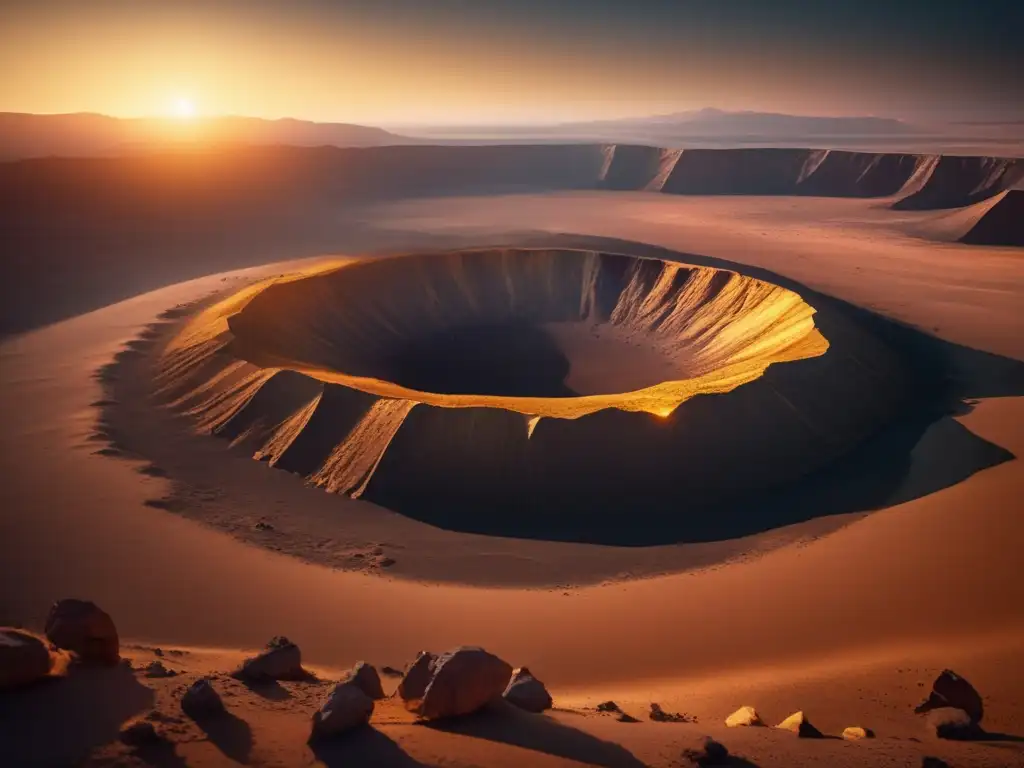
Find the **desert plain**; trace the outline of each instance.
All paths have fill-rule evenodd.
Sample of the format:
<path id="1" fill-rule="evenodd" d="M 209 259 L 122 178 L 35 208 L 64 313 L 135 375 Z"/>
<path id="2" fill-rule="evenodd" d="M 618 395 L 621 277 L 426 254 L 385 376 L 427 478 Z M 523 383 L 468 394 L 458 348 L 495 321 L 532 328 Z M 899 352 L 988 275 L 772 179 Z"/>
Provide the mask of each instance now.
<path id="1" fill-rule="evenodd" d="M 66 597 L 92 600 L 115 621 L 122 663 L 90 667 L 55 649 L 51 679 L 0 694 L 3 765 L 683 766 L 706 735 L 727 746 L 732 765 L 807 766 L 1024 766 L 1024 516 L 1024 312 L 1022 161 L 1010 158 L 760 149 L 695 151 L 604 145 L 494 147 L 268 148 L 116 158 L 24 160 L 0 165 L 4 316 L 0 349 L 0 623 L 42 633 L 51 604 Z M 377 702 L 369 724 L 333 739 L 308 741 L 311 718 L 337 679 L 360 660 L 401 671 L 423 650 L 438 652 L 478 645 L 546 683 L 554 709 L 528 714 L 502 702 L 466 717 L 424 722 L 393 697 Z M 983 733 L 968 741 L 940 738 L 916 708 L 945 668 L 970 681 L 984 699 Z M 227 675 L 273 636 L 297 643 L 309 678 L 248 685 Z M 726 727 L 726 716 L 749 704 L 772 726 L 801 710 L 826 738 L 807 739 L 774 727 Z M 183 690 L 209 676 L 229 715 L 207 723 L 181 711 Z M 133 745 L 122 730 L 139 720 L 155 724 L 157 742 Z M 539 337 L 555 377 L 534 375 Z M 686 722 L 651 721 L 652 702 Z M 871 729 L 871 739 L 842 739 L 847 727 Z M 155 660 L 179 674 L 148 678 Z M 596 708 L 609 700 L 630 718 Z"/>

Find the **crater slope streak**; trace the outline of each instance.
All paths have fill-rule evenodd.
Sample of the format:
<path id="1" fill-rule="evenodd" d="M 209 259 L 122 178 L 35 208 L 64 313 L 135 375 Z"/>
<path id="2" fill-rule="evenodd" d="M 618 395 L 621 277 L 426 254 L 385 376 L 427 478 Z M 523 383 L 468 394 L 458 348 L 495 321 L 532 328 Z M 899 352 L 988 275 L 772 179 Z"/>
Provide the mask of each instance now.
<path id="1" fill-rule="evenodd" d="M 296 472 L 330 491 L 357 496 L 447 527 L 486 529 L 489 516 L 554 520 L 567 536 L 580 525 L 606 525 L 609 506 L 633 515 L 690 515 L 793 480 L 848 451 L 887 421 L 906 395 L 903 370 L 888 348 L 843 318 L 829 318 L 829 339 L 815 326 L 815 310 L 792 290 L 725 270 L 595 251 L 518 249 L 419 254 L 367 261 L 274 279 L 254 286 L 202 312 L 166 347 L 159 384 L 173 408 L 195 417 L 201 430 L 224 436 L 274 467 Z"/>

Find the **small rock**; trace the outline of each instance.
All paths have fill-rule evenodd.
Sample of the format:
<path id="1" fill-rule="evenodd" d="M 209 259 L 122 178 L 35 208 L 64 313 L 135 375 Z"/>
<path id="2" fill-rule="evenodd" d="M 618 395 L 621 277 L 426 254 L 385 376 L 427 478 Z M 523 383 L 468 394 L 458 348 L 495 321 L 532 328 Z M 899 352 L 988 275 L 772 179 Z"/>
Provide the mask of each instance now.
<path id="1" fill-rule="evenodd" d="M 263 521 L 259 521 L 254 525 L 254 529 L 258 531 L 271 531 L 275 530 L 274 526 L 271 524 Z"/>
<path id="2" fill-rule="evenodd" d="M 479 647 L 460 647 L 438 657 L 432 666 L 433 674 L 416 711 L 422 718 L 430 720 L 467 715 L 477 711 L 489 703 L 501 697 L 512 675 L 512 667 L 501 659 Z"/>
<path id="3" fill-rule="evenodd" d="M 594 708 L 599 712 L 623 712 L 616 702 L 609 700 L 600 703 Z"/>
<path id="4" fill-rule="evenodd" d="M 45 626 L 46 637 L 57 647 L 74 652 L 82 661 L 116 666 L 120 659 L 118 633 L 111 617 L 92 602 L 75 599 L 64 599 L 53 604 L 48 615 Z"/>
<path id="5" fill-rule="evenodd" d="M 158 657 L 162 657 L 164 654 L 163 650 L 160 648 L 154 648 L 153 651 L 152 651 L 154 655 Z"/>
<path id="6" fill-rule="evenodd" d="M 145 720 L 140 720 L 131 723 L 123 727 L 119 734 L 119 740 L 130 746 L 140 747 L 160 741 L 160 737 L 152 723 Z"/>
<path id="7" fill-rule="evenodd" d="M 636 723 L 640 722 L 639 719 L 619 710 L 617 718 L 616 718 L 618 722 L 629 723 Z"/>
<path id="8" fill-rule="evenodd" d="M 359 661 L 352 669 L 347 672 L 342 682 L 350 682 L 360 689 L 371 699 L 377 700 L 385 698 L 379 675 L 373 666 L 363 661 Z"/>
<path id="9" fill-rule="evenodd" d="M 193 683 L 182 696 L 181 703 L 182 710 L 190 717 L 195 720 L 200 720 L 219 715 L 225 712 L 225 707 L 219 695 L 208 678 L 202 678 Z"/>
<path id="10" fill-rule="evenodd" d="M 298 646 L 281 635 L 272 639 L 267 645 L 265 650 L 256 656 L 245 660 L 241 666 L 231 673 L 234 678 L 250 682 L 257 682 L 271 680 L 288 680 L 301 679 L 306 674 L 301 665 L 301 652 Z"/>
<path id="11" fill-rule="evenodd" d="M 552 698 L 543 683 L 536 678 L 525 666 L 515 670 L 510 681 L 503 694 L 506 701 L 528 712 L 539 713 L 551 708 L 553 704 Z"/>
<path id="12" fill-rule="evenodd" d="M 389 557 L 383 557 L 378 561 L 377 565 L 381 568 L 389 568 L 394 565 L 398 562 L 393 558 Z"/>
<path id="13" fill-rule="evenodd" d="M 423 697 L 433 675 L 433 668 L 437 658 L 434 654 L 427 651 L 421 651 L 414 662 L 410 665 L 398 687 L 397 694 L 411 708 L 418 707 L 419 702 Z"/>
<path id="14" fill-rule="evenodd" d="M 822 737 L 821 732 L 811 724 L 802 711 L 798 711 L 785 719 L 775 727 L 778 729 L 791 731 L 801 738 L 818 738 Z"/>
<path id="15" fill-rule="evenodd" d="M 764 724 L 760 716 L 752 706 L 742 706 L 737 710 L 726 718 L 725 723 L 726 727 L 763 726 Z"/>
<path id="16" fill-rule="evenodd" d="M 374 709 L 374 702 L 352 679 L 336 685 L 317 712 L 313 714 L 312 736 L 329 736 L 343 733 L 368 722 Z"/>
<path id="17" fill-rule="evenodd" d="M 679 713 L 672 713 L 664 711 L 659 703 L 651 703 L 650 708 L 649 719 L 656 722 L 690 722 L 695 719 L 687 715 Z"/>
<path id="18" fill-rule="evenodd" d="M 166 668 L 161 661 L 154 661 L 143 668 L 143 675 L 148 678 L 164 678 L 176 676 L 178 674 L 176 671 Z"/>
<path id="19" fill-rule="evenodd" d="M 923 756 L 921 763 L 921 768 L 950 768 L 949 764 L 940 758 L 931 756 Z"/>
<path id="20" fill-rule="evenodd" d="M 13 628 L 0 628 L 0 690 L 12 688 L 32 683 L 46 677 L 50 672 L 52 660 L 48 645 L 39 637 L 26 631 Z"/>
<path id="21" fill-rule="evenodd" d="M 962 710 L 950 707 L 944 707 L 929 711 L 926 720 L 929 731 L 939 738 L 953 740 L 971 740 L 979 738 L 984 735 L 982 729 L 971 717 L 968 713 Z"/>
<path id="22" fill-rule="evenodd" d="M 381 668 L 380 673 L 385 676 L 390 677 L 402 677 L 405 675 L 402 671 L 390 666 L 386 665 Z"/>
<path id="23" fill-rule="evenodd" d="M 846 740 L 858 740 L 875 738 L 872 730 L 861 727 L 846 727 L 842 733 L 842 738 Z"/>
<path id="24" fill-rule="evenodd" d="M 950 670 L 946 669 L 942 671 L 933 683 L 929 697 L 916 708 L 915 712 L 920 714 L 941 708 L 953 708 L 965 711 L 974 723 L 980 723 L 983 718 L 984 711 L 983 704 L 980 694 L 967 680 Z"/>
<path id="25" fill-rule="evenodd" d="M 704 738 L 703 743 L 700 748 L 688 748 L 683 750 L 682 755 L 691 765 L 702 766 L 720 766 L 729 764 L 729 753 L 727 748 L 709 736 Z"/>

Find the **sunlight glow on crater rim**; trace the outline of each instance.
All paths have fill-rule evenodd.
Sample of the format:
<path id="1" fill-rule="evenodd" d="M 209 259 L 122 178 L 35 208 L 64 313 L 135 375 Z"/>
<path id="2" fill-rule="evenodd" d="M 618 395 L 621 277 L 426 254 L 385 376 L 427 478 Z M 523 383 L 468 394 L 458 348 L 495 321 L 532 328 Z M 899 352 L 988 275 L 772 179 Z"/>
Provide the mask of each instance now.
<path id="1" fill-rule="evenodd" d="M 791 290 L 727 271 L 628 256 L 582 251 L 522 249 L 454 252 L 375 259 L 267 280 L 213 306 L 190 323 L 168 351 L 172 359 L 200 346 L 230 342 L 233 355 L 258 368 L 257 377 L 273 371 L 291 371 L 322 383 L 340 385 L 381 397 L 447 408 L 496 407 L 533 417 L 574 419 L 607 408 L 669 416 L 680 404 L 697 395 L 728 392 L 761 376 L 770 365 L 824 355 L 829 345 L 813 323 L 814 310 Z"/>

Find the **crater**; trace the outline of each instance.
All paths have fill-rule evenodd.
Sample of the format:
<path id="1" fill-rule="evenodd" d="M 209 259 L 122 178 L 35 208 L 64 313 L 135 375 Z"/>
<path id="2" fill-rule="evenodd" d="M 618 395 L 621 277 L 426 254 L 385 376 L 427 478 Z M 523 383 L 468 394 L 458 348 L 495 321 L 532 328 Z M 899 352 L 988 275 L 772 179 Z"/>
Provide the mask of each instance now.
<path id="1" fill-rule="evenodd" d="M 727 269 L 589 250 L 516 248 L 413 254 L 318 268 L 253 284 L 192 318 L 162 353 L 158 383 L 169 406 L 193 418 L 199 430 L 220 436 L 274 468 L 300 474 L 316 487 L 372 502 L 443 528 L 510 536 L 627 544 L 728 538 L 784 523 L 765 499 L 854 450 L 890 421 L 911 393 L 909 373 L 894 352 L 857 323 L 830 313 L 827 337 L 816 324 L 816 310 L 797 291 Z"/>

